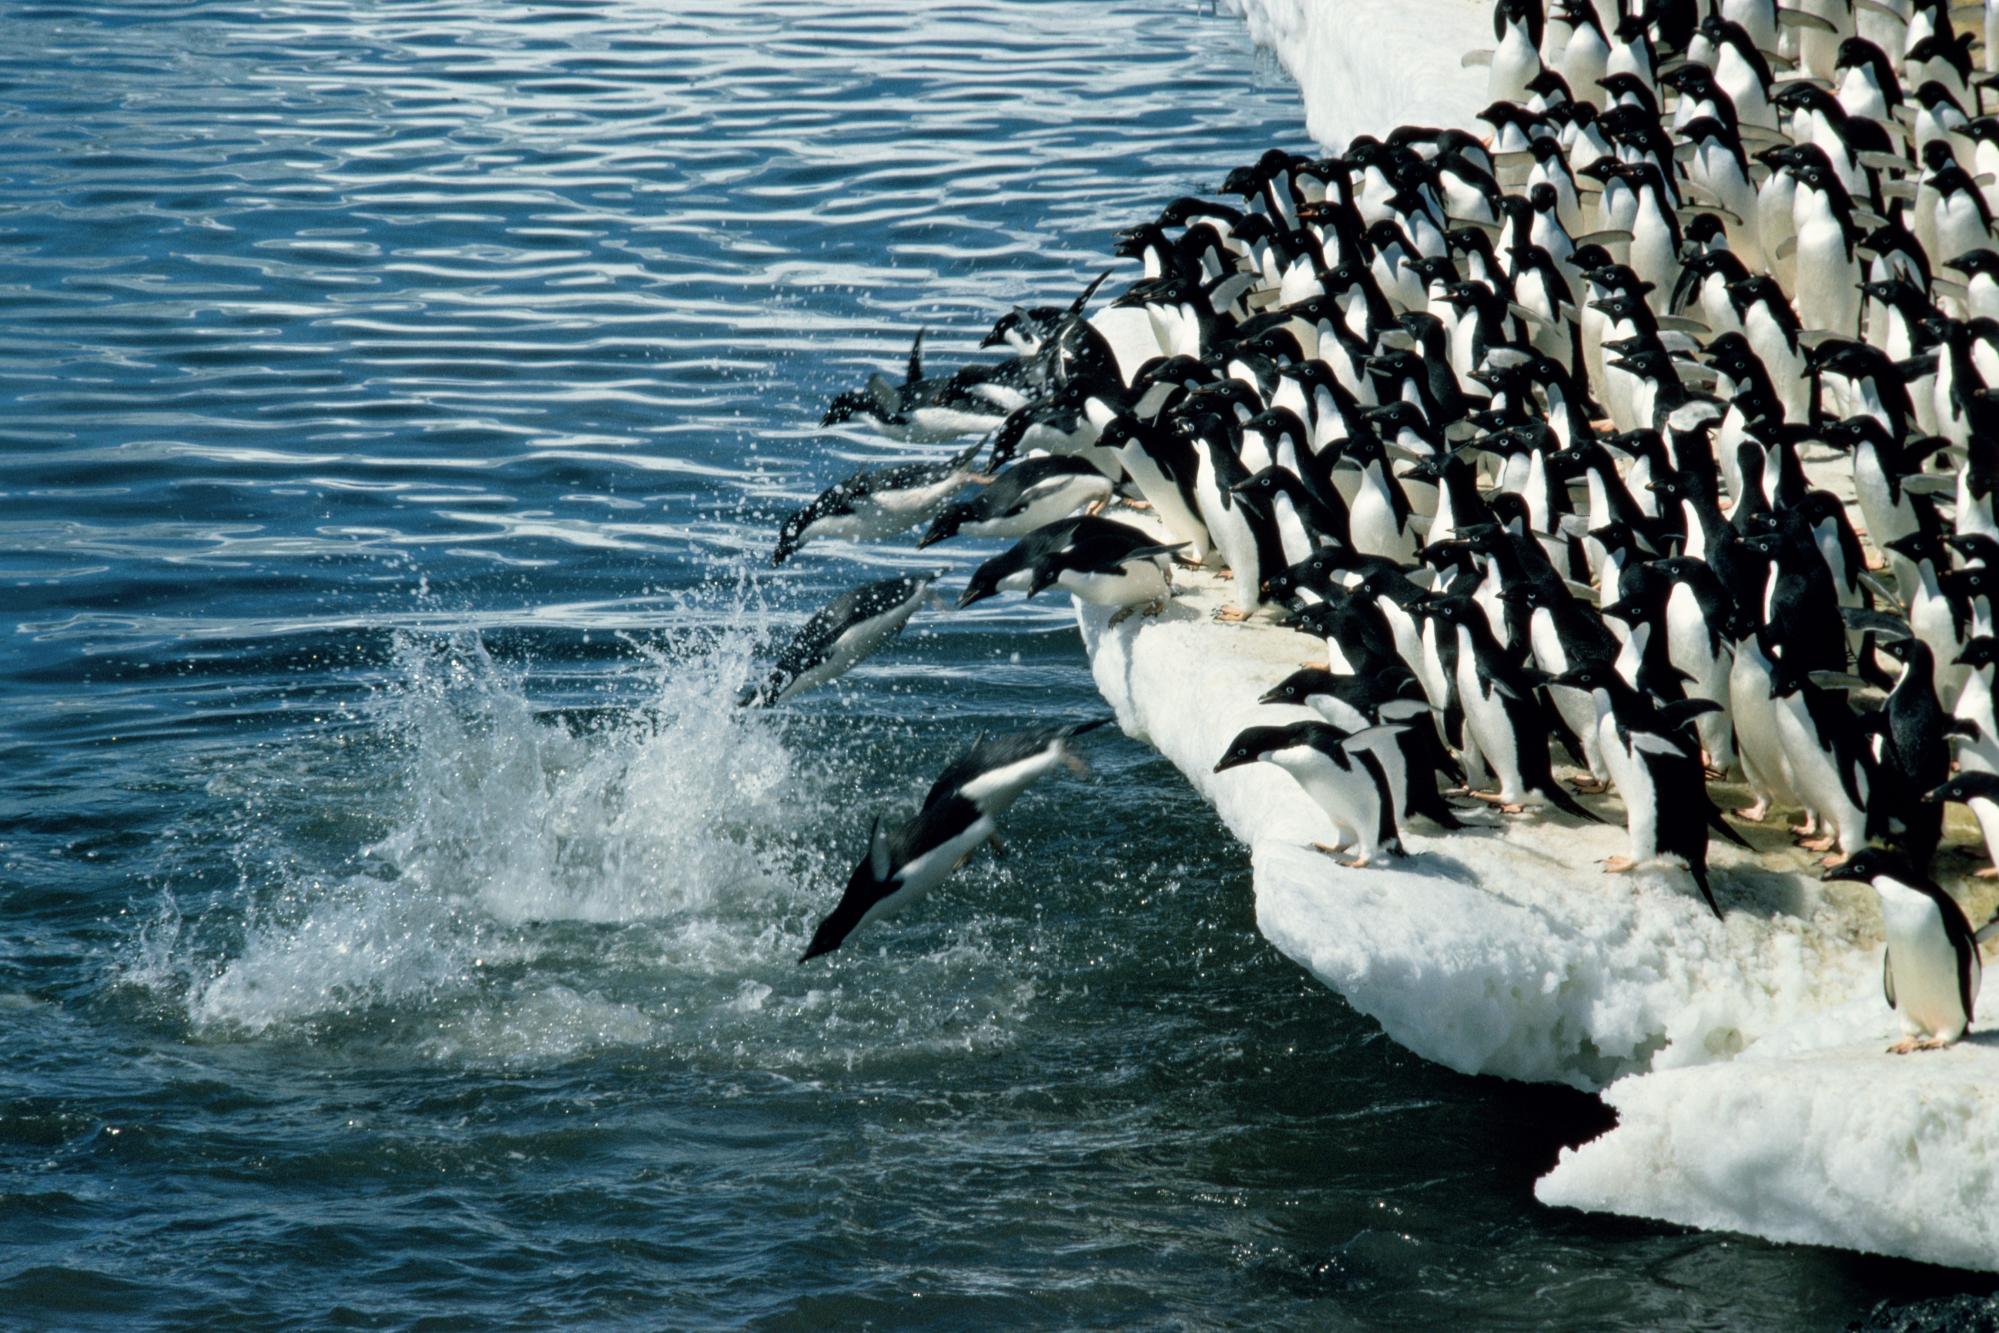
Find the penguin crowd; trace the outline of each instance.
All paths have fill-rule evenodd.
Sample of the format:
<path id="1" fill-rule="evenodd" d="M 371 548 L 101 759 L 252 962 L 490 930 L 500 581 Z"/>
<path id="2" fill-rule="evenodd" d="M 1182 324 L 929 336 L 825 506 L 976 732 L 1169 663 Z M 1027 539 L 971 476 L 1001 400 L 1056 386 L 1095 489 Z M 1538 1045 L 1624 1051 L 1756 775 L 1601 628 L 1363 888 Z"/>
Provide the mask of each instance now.
<path id="1" fill-rule="evenodd" d="M 1999 876 L 1999 328 L 1999 116 L 1988 115 L 1999 0 L 1969 14 L 1936 0 L 1495 0 L 1489 70 L 1488 133 L 1407 125 L 1320 157 L 1274 149 L 1226 175 L 1217 198 L 1183 197 L 1114 236 L 1115 254 L 1143 271 L 1089 314 L 1108 273 L 1067 304 L 1013 309 L 982 340 L 1004 359 L 928 376 L 919 333 L 902 384 L 879 377 L 833 401 L 824 422 L 867 422 L 896 440 L 981 439 L 955 457 L 859 471 L 784 521 L 772 563 L 827 538 L 1012 539 L 972 574 L 955 603 L 1055 588 L 1126 617 L 1164 611 L 1177 569 L 1207 569 L 1233 592 L 1217 619 L 1289 625 L 1324 649 L 1260 698 L 1272 717 L 1231 740 L 1215 771 L 1268 763 L 1291 776 L 1338 832 L 1322 849 L 1357 867 L 1398 854 L 1405 824 L 1462 829 L 1470 797 L 1505 815 L 1623 824 L 1627 849 L 1604 868 L 1681 867 L 1716 917 L 1724 914 L 1707 869 L 1710 841 L 1780 817 L 1834 878 L 1875 888 L 1888 941 L 1885 988 L 1913 1047 L 1953 1043 L 1971 1026 L 1981 939 L 1936 874 L 1967 851 Z M 805 956 L 923 893 L 995 836 L 997 818 L 1028 783 L 1067 760 L 1089 721 L 979 742 L 899 829 L 873 828 L 866 856 Z M 743 702 L 767 707 L 835 676 L 892 638 L 932 592 L 927 577 L 866 584 L 815 616 Z M 1983 846 L 1945 846 L 1945 804 L 1968 807 Z M 1709 784 L 1746 787 L 1748 803 L 1724 813 Z"/>

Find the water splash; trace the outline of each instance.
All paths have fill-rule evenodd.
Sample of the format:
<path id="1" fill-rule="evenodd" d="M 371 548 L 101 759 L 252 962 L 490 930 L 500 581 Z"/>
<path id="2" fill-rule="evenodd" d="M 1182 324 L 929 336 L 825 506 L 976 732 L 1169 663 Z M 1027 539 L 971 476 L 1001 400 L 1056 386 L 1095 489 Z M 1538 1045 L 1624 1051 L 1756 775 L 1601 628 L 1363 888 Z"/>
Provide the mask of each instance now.
<path id="1" fill-rule="evenodd" d="M 819 781 L 803 782 L 775 717 L 728 706 L 748 663 L 750 636 L 738 629 L 647 652 L 656 686 L 649 703 L 587 724 L 547 714 L 531 701 L 519 671 L 495 660 L 477 638 L 398 640 L 392 685 L 381 692 L 380 744 L 358 746 L 360 769 L 323 775 L 384 829 L 336 872 L 307 868 L 296 848 L 272 850 L 252 799 L 243 839 L 243 891 L 221 910 L 236 914 L 238 944 L 202 959 L 221 931 L 184 923 L 171 897 L 142 946 L 138 975 L 155 982 L 176 974 L 194 1027 L 258 1033 L 277 1024 L 331 1019 L 383 1004 L 442 1003 L 566 954 L 648 951 L 647 966 L 710 971 L 764 963 L 793 950 L 800 851 L 792 834 L 818 817 Z M 644 922 L 656 926 L 637 940 L 604 941 L 598 928 Z M 282 764 L 251 784 L 321 781 Z"/>

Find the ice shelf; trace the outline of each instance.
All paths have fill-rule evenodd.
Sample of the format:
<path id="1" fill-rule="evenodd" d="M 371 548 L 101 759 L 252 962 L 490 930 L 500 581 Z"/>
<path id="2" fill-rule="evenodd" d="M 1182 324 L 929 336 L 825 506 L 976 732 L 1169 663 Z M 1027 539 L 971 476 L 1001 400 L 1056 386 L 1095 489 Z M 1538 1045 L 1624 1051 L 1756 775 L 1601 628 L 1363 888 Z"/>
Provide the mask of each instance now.
<path id="1" fill-rule="evenodd" d="M 1098 686 L 1127 733 L 1155 747 L 1189 778 L 1251 852 L 1259 927 L 1274 944 L 1411 1050 L 1456 1070 L 1596 1089 L 1620 1117 L 1616 1129 L 1565 1155 L 1536 1191 L 1542 1202 L 1999 1272 L 1999 1199 L 1988 1141 L 1999 1118 L 1999 1041 L 1979 1034 L 1946 1053 L 1886 1055 L 1897 1026 L 1880 993 L 1880 917 L 1871 889 L 1824 883 L 1777 823 L 1745 829 L 1753 854 L 1715 842 L 1712 877 L 1725 920 L 1712 918 L 1682 871 L 1605 875 L 1596 863 L 1625 849 L 1615 801 L 1591 802 L 1613 823 L 1591 827 L 1560 815 L 1473 815 L 1484 827 L 1455 834 L 1405 829 L 1410 856 L 1386 868 L 1351 870 L 1311 848 L 1330 831 L 1322 814 L 1286 775 L 1262 765 L 1215 774 L 1212 766 L 1240 727 L 1302 714 L 1255 700 L 1302 661 L 1324 656 L 1320 641 L 1266 624 L 1226 625 L 1210 618 L 1232 587 L 1208 574 L 1177 574 L 1183 592 L 1161 616 L 1109 626 L 1103 609 L 1079 604 L 1079 623 Z M 1310 133 L 1328 147 L 1403 123 L 1468 125 L 1486 99 L 1486 71 L 1460 65 L 1464 52 L 1491 44 L 1490 6 L 1470 0 L 1227 0 L 1302 88 Z M 1153 354 L 1140 325 L 1108 329 L 1123 364 Z M 1993 915 L 1995 890 L 1982 882 L 1958 894 L 1975 923 Z"/>

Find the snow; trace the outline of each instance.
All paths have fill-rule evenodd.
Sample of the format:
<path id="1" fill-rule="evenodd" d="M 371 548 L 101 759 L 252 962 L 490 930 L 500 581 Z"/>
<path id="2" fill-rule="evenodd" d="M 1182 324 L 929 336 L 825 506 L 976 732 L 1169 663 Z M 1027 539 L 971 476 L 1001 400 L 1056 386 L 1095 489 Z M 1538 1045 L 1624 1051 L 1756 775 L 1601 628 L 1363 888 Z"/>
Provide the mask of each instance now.
<path id="1" fill-rule="evenodd" d="M 1317 141 L 1337 150 L 1355 133 L 1383 134 L 1401 124 L 1471 127 L 1476 113 L 1486 105 L 1487 70 L 1461 66 L 1464 53 L 1493 46 L 1490 3 L 1473 0 L 1225 0 L 1243 17 L 1256 44 L 1272 50 L 1303 93 L 1308 130 Z"/>
<path id="2" fill-rule="evenodd" d="M 1626 850 L 1622 827 L 1581 825 L 1559 814 L 1467 816 L 1485 827 L 1456 833 L 1403 830 L 1411 855 L 1384 868 L 1350 869 L 1311 849 L 1331 824 L 1290 778 L 1267 764 L 1213 773 L 1213 764 L 1240 728 L 1305 715 L 1255 700 L 1299 663 L 1324 656 L 1323 642 L 1266 624 L 1232 625 L 1210 618 L 1233 588 L 1210 575 L 1175 572 L 1183 593 L 1157 619 L 1132 618 L 1110 628 L 1108 610 L 1079 604 L 1078 619 L 1097 683 L 1127 733 L 1154 746 L 1186 775 L 1251 852 L 1259 927 L 1275 945 L 1412 1051 L 1458 1071 L 1596 1089 L 1620 1117 L 1616 1128 L 1564 1156 L 1536 1190 L 1544 1203 L 1999 1272 L 1999 1199 L 1988 1126 L 1999 1123 L 1999 1040 L 1979 1033 L 1945 1052 L 1887 1055 L 1900 1027 L 1881 996 L 1881 912 L 1869 887 L 1824 883 L 1778 823 L 1743 828 L 1754 853 L 1713 843 L 1713 884 L 1726 919 L 1709 914 L 1683 871 L 1604 875 L 1595 864 Z M 1490 6 L 1481 0 L 1228 0 L 1302 88 L 1311 135 L 1328 146 L 1404 123 L 1471 125 L 1486 100 L 1486 70 L 1460 64 L 1464 52 L 1491 46 Z M 1149 328 L 1129 319 L 1105 328 L 1124 366 L 1154 354 Z M 1994 885 L 1952 883 L 1974 924 L 1994 914 Z M 1723 804 L 1746 804 L 1746 792 L 1720 788 Z M 1614 800 L 1590 803 L 1618 821 Z"/>
<path id="3" fill-rule="evenodd" d="M 1999 1034 L 1979 1034 L 1945 1051 L 1896 1056 L 1883 1052 L 1900 1028 L 1876 994 L 1837 1011 L 1792 1039 L 1772 1036 L 1729 1064 L 1661 1071 L 1619 1081 L 1603 1094 L 1621 1118 L 1616 1129 L 1579 1149 L 1568 1151 L 1535 1191 L 1543 1202 L 1796 1242 L 1828 1245 L 1970 1269 L 1999 1271 L 1999 1153 L 1990 1130 L 1999 1120 Z"/>

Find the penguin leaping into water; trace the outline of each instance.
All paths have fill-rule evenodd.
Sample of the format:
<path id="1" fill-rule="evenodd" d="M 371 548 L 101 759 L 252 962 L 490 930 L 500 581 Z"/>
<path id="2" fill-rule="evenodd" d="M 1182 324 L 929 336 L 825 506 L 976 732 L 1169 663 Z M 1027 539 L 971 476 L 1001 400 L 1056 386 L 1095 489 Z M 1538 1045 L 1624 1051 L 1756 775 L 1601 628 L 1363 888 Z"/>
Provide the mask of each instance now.
<path id="1" fill-rule="evenodd" d="M 780 654 L 763 681 L 745 690 L 738 700 L 740 706 L 770 707 L 839 677 L 897 635 L 926 598 L 936 576 L 925 574 L 870 582 L 837 596 L 802 627 Z"/>

